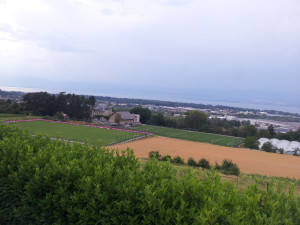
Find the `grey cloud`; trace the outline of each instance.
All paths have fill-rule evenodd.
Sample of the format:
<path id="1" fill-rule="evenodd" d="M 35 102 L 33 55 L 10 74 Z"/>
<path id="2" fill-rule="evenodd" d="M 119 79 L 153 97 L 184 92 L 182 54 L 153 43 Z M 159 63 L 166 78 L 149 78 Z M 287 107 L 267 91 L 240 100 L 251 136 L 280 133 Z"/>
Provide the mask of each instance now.
<path id="1" fill-rule="evenodd" d="M 194 1 L 195 0 L 154 0 L 157 2 L 163 5 L 169 5 L 176 6 L 181 5 L 188 4 Z"/>
<path id="2" fill-rule="evenodd" d="M 71 39 L 67 37 L 56 35 L 48 34 L 44 34 L 36 32 L 25 30 L 24 29 L 14 30 L 10 25 L 6 24 L 0 24 L 0 31 L 8 33 L 12 34 L 10 35 L 15 39 L 9 39 L 9 40 L 20 41 L 24 40 L 29 41 L 36 42 L 37 46 L 50 50 L 64 52 L 75 52 L 86 53 L 91 52 L 90 50 L 81 48 L 76 46 L 76 44 L 73 44 Z M 5 41 L 6 40 L 8 40 L 6 37 Z"/>
<path id="3" fill-rule="evenodd" d="M 101 14 L 104 15 L 108 16 L 113 14 L 114 13 L 113 10 L 112 10 L 109 8 L 104 8 L 100 10 Z"/>
<path id="4" fill-rule="evenodd" d="M 14 33 L 14 31 L 12 27 L 8 24 L 0 23 L 0 31 L 10 33 Z"/>

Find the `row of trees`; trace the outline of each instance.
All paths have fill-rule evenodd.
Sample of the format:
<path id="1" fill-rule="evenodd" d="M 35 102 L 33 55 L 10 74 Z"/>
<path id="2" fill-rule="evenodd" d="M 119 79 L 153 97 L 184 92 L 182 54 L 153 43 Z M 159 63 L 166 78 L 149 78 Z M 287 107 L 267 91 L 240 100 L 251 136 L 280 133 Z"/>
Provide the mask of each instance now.
<path id="1" fill-rule="evenodd" d="M 24 95 L 23 98 L 24 105 L 26 109 L 36 115 L 49 116 L 53 116 L 55 115 L 59 117 L 63 113 L 67 114 L 70 118 L 82 120 L 91 120 L 91 114 L 92 110 L 95 105 L 95 97 L 93 96 L 86 98 L 83 96 L 72 94 L 66 94 L 63 92 L 59 93 L 59 95 L 50 94 L 46 92 L 37 92 L 35 93 L 29 93 Z"/>
<path id="2" fill-rule="evenodd" d="M 181 165 L 186 165 L 194 167 L 198 167 L 206 169 L 210 169 L 212 165 L 210 163 L 207 159 L 203 158 L 201 158 L 197 163 L 191 156 L 185 164 L 184 160 L 179 156 L 177 156 L 173 158 L 169 155 L 165 155 L 165 156 L 160 155 L 159 151 L 152 151 L 148 153 L 150 159 L 151 158 L 156 158 L 157 160 L 164 161 L 168 161 L 171 163 L 173 163 Z M 225 159 L 220 166 L 217 162 L 214 166 L 214 168 L 224 174 L 230 175 L 234 175 L 238 176 L 240 174 L 240 170 L 237 164 L 233 163 L 231 160 Z"/>
<path id="3" fill-rule="evenodd" d="M 23 112 L 24 112 L 24 107 L 22 107 L 22 105 L 17 103 L 13 103 L 12 101 L 8 99 L 9 100 L 0 100 L 0 113 L 4 113 L 19 114 Z"/>
<path id="4" fill-rule="evenodd" d="M 171 118 L 166 116 L 161 113 L 155 113 L 153 114 L 149 109 L 140 107 L 136 107 L 130 110 L 131 113 L 140 114 L 140 119 L 141 123 L 145 123 L 155 125 L 172 127 L 179 128 L 188 128 L 200 130 L 199 129 L 208 123 L 208 117 L 206 113 L 199 111 L 193 110 L 195 111 L 189 111 L 187 112 L 185 117 L 176 118 L 172 119 Z"/>
<path id="5" fill-rule="evenodd" d="M 161 113 L 152 113 L 149 109 L 140 107 L 135 107 L 129 112 L 139 114 L 141 115 L 141 122 L 143 123 L 160 126 L 163 126 L 181 129 L 190 129 L 204 132 L 221 134 L 239 137 L 254 137 L 255 141 L 262 137 L 269 138 L 276 138 L 282 140 L 296 141 L 300 141 L 300 130 L 292 132 L 292 131 L 285 133 L 276 133 L 273 125 L 269 125 L 268 129 L 262 130 L 258 130 L 254 125 L 250 125 L 250 121 L 244 121 L 232 120 L 230 121 L 222 119 L 214 118 L 209 119 L 206 113 L 197 110 L 189 111 L 183 116 L 173 117 L 175 116 L 168 116 Z"/>
<path id="6" fill-rule="evenodd" d="M 236 120 L 229 121 L 216 118 L 209 119 L 207 114 L 201 111 L 193 110 L 194 111 L 189 111 L 183 116 L 176 117 L 172 116 L 167 116 L 161 113 L 152 113 L 149 109 L 140 107 L 136 107 L 131 110 L 131 113 L 136 113 L 141 115 L 141 122 L 153 125 L 163 126 L 175 128 L 180 129 L 189 129 L 198 131 L 228 135 L 239 137 L 257 136 L 264 136 L 264 131 L 258 131 L 255 126 L 251 125 L 249 121 L 245 121 L 241 122 Z"/>

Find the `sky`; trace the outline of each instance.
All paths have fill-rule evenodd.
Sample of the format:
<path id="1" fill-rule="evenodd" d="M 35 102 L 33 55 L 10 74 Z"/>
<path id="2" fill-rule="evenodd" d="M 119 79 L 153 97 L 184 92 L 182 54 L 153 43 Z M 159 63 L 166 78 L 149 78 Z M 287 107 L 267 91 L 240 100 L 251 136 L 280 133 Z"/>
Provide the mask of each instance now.
<path id="1" fill-rule="evenodd" d="M 264 105 L 269 104 L 294 107 L 294 111 L 300 110 L 300 0 L 142 0 L 0 0 L 0 86 L 12 86 L 61 91 L 71 91 L 84 94 L 102 94 L 123 97 L 139 97 L 196 102 L 210 101 L 248 103 Z"/>

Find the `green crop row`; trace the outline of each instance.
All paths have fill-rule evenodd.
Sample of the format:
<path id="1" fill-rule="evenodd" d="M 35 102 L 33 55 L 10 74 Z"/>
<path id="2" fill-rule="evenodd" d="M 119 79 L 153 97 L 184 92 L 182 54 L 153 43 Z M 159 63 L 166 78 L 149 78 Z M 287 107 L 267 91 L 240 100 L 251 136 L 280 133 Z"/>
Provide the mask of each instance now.
<path id="1" fill-rule="evenodd" d="M 0 125 L 0 224 L 240 224 L 300 224 L 300 199 L 294 196 L 292 188 L 288 194 L 283 193 L 280 189 L 274 190 L 271 184 L 267 191 L 260 190 L 255 184 L 244 191 L 239 191 L 230 183 L 222 183 L 219 174 L 212 170 L 206 175 L 205 179 L 200 179 L 194 169 L 178 170 L 169 163 L 160 163 L 155 159 L 148 160 L 142 167 L 131 150 L 122 151 L 101 149 L 94 146 L 65 143 L 53 140 L 43 136 L 32 136 L 25 132 L 16 128 Z"/>
<path id="2" fill-rule="evenodd" d="M 177 157 L 173 158 L 169 155 L 165 155 L 165 156 L 160 155 L 159 151 L 150 151 L 148 154 L 150 159 L 151 158 L 155 158 L 158 160 L 165 161 L 169 161 L 172 163 L 183 165 L 186 165 L 194 167 L 199 167 L 207 169 L 211 169 L 211 165 L 210 163 L 207 159 L 203 158 L 199 159 L 198 164 L 194 159 L 190 157 L 186 164 L 184 161 L 180 156 L 175 156 Z M 223 173 L 229 175 L 239 175 L 240 173 L 239 167 L 234 163 L 230 160 L 227 159 L 223 160 L 223 161 L 221 165 L 215 164 L 215 169 L 218 170 Z"/>

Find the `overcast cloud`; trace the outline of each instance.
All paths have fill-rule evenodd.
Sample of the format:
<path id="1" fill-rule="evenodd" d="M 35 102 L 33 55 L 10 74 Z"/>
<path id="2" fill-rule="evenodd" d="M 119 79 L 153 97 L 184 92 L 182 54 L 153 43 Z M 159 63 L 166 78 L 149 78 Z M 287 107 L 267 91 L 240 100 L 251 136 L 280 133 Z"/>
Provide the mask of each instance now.
<path id="1" fill-rule="evenodd" d="M 106 89 L 126 85 L 143 87 L 168 88 L 168 90 L 190 89 L 196 92 L 202 90 L 215 91 L 244 90 L 248 93 L 255 92 L 267 92 L 300 98 L 300 0 L 123 0 L 28 0 L 24 1 L 14 0 L 0 0 L 0 77 L 2 85 L 22 85 L 22 80 L 29 87 L 49 88 L 43 80 L 47 80 L 49 84 L 74 82 L 80 84 L 106 85 Z"/>

